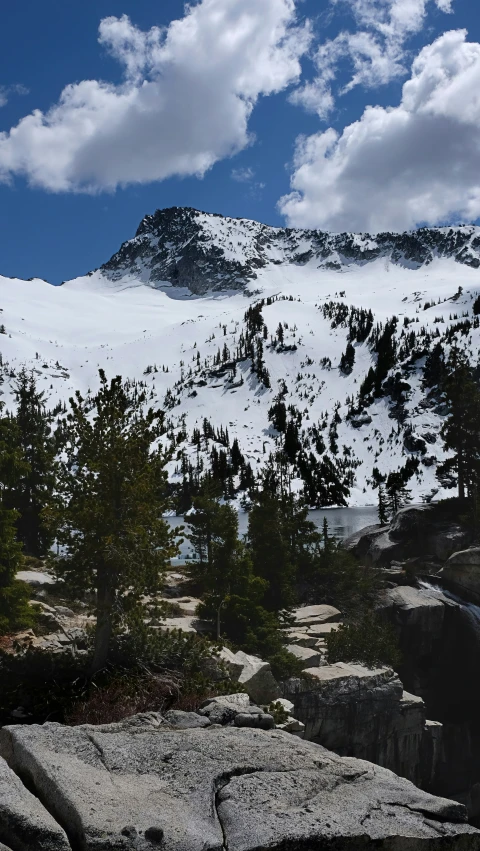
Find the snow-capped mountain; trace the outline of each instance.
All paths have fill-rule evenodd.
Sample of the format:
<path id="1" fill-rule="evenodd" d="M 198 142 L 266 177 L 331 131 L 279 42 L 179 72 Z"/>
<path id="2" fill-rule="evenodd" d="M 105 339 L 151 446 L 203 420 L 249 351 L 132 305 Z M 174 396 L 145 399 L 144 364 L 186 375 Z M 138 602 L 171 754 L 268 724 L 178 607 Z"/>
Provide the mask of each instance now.
<path id="1" fill-rule="evenodd" d="M 168 208 L 146 216 L 141 223 L 133 240 L 128 240 L 101 270 L 110 280 L 116 281 L 131 277 L 155 287 L 168 283 L 176 287 L 183 287 L 200 296 L 210 291 L 251 290 L 259 272 L 275 265 L 301 265 L 314 262 L 317 269 L 341 271 L 347 265 L 368 263 L 383 257 L 396 265 L 416 269 L 429 265 L 437 257 L 449 257 L 476 269 L 480 268 L 480 231 L 476 228 L 421 229 L 415 232 L 402 234 L 382 233 L 373 237 L 367 234 L 330 234 L 325 232 L 274 228 L 253 221 L 203 213 L 189 208 Z"/>
<path id="2" fill-rule="evenodd" d="M 178 481 L 187 468 L 208 467 L 215 447 L 228 453 L 224 434 L 228 430 L 230 448 L 236 437 L 246 464 L 259 472 L 272 452 L 284 445 L 288 428 L 295 486 L 308 479 L 311 494 L 330 469 L 350 486 L 349 505 L 373 504 L 372 471 L 375 466 L 384 474 L 404 466 L 408 459 L 418 459 L 418 470 L 409 484 L 416 499 L 440 488 L 435 475 L 437 461 L 444 458 L 439 431 L 446 410 L 434 387 L 423 386 L 425 358 L 439 342 L 445 353 L 455 339 L 468 348 L 475 362 L 479 351 L 480 227 L 425 229 L 405 234 L 354 235 L 272 228 L 257 223 L 175 208 L 144 217 L 136 234 L 99 270 L 55 288 L 42 280 L 25 281 L 0 278 L 0 350 L 3 361 L 3 396 L 8 405 L 15 373 L 24 364 L 33 368 L 53 407 L 79 389 L 84 392 L 96 388 L 98 368 L 145 382 L 153 404 L 165 406 L 179 452 L 169 471 Z M 336 501 L 333 489 L 319 500 Z M 386 371 L 378 365 L 388 350 Z"/>

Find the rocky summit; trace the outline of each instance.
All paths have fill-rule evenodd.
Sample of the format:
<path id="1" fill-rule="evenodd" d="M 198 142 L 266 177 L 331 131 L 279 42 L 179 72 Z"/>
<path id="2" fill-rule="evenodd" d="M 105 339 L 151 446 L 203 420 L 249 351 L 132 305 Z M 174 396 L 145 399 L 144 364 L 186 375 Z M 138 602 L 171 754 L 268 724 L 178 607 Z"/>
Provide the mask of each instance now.
<path id="1" fill-rule="evenodd" d="M 250 851 L 264 849 L 298 851 L 317 849 L 386 849 L 390 851 L 450 848 L 472 851 L 480 848 L 480 832 L 466 823 L 466 812 L 463 805 L 425 793 L 392 772 L 358 759 L 341 757 L 316 744 L 301 741 L 284 732 L 212 726 L 179 729 L 160 716 L 151 714 L 108 726 L 67 728 L 57 724 L 4 728 L 0 735 L 0 750 L 5 762 L 0 759 L 0 841 L 13 851 L 148 851 L 158 848 L 168 851 Z"/>
<path id="2" fill-rule="evenodd" d="M 350 233 L 334 234 L 321 231 L 271 227 L 254 221 L 209 214 L 190 208 L 173 207 L 145 216 L 132 240 L 125 242 L 120 249 L 100 270 L 114 282 L 128 275 L 156 287 L 167 282 L 176 287 L 183 287 L 198 295 L 210 291 L 246 290 L 257 277 L 257 271 L 272 265 L 293 264 L 304 265 L 314 261 L 319 269 L 338 270 L 353 264 L 364 264 L 383 258 L 395 264 L 413 269 L 427 266 L 437 257 L 452 258 L 475 269 L 480 268 L 480 229 L 475 227 L 451 228 L 426 228 L 406 233 L 354 234 Z"/>
<path id="3" fill-rule="evenodd" d="M 150 404 L 165 411 L 167 432 L 176 449 L 168 470 L 171 482 L 186 491 L 201 469 L 221 477 L 225 497 L 240 496 L 279 449 L 284 449 L 295 491 L 303 490 L 310 506 L 373 505 L 378 499 L 374 469 L 384 476 L 399 471 L 415 502 L 449 496 L 453 477 L 436 475 L 447 456 L 440 433 L 448 411 L 439 383 L 443 360 L 456 345 L 474 359 L 480 345 L 480 227 L 423 229 L 406 234 L 333 234 L 268 227 L 257 222 L 208 214 L 187 208 L 169 208 L 144 217 L 135 235 L 100 269 L 56 287 L 40 280 L 20 281 L 0 277 L 3 401 L 11 408 L 18 371 L 31 368 L 50 408 L 59 411 L 77 389 L 86 396 L 97 388 L 99 367 L 109 376 L 120 375 L 144 389 Z"/>

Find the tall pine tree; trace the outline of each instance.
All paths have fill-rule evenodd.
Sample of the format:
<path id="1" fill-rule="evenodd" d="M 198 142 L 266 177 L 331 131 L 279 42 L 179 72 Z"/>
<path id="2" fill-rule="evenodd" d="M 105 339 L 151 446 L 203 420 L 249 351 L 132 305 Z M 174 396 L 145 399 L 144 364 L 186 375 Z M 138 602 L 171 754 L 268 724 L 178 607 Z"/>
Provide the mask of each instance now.
<path id="1" fill-rule="evenodd" d="M 9 506 L 18 512 L 16 523 L 18 538 L 27 554 L 38 557 L 44 557 L 52 542 L 52 536 L 44 521 L 42 514 L 44 507 L 49 501 L 55 485 L 55 470 L 56 442 L 51 430 L 51 417 L 46 410 L 43 393 L 37 389 L 35 377 L 24 368 L 19 373 L 15 389 L 17 406 L 15 417 L 19 446 L 26 464 L 23 469 L 23 474 L 17 477 L 7 496 Z"/>
<path id="2" fill-rule="evenodd" d="M 16 574 L 22 565 L 22 544 L 17 541 L 15 523 L 18 518 L 17 513 L 6 505 L 5 497 L 21 475 L 25 472 L 25 465 L 19 445 L 19 439 L 15 421 L 9 417 L 1 416 L 0 421 L 0 636 L 10 631 L 30 625 L 32 621 L 32 611 L 28 604 L 30 593 L 26 584 L 15 579 Z"/>
<path id="3" fill-rule="evenodd" d="M 70 410 L 63 428 L 64 442 L 57 494 L 51 505 L 49 516 L 62 552 L 56 561 L 57 572 L 74 588 L 94 590 L 96 595 L 96 618 L 95 649 L 92 672 L 100 670 L 107 662 L 114 628 L 131 627 L 143 622 L 142 595 L 157 595 L 160 581 L 170 559 L 176 552 L 172 533 L 162 515 L 167 506 L 166 456 L 157 444 L 162 431 L 162 414 L 146 407 L 145 393 L 133 389 L 118 376 L 109 382 L 101 369 L 99 390 L 90 402 L 77 393 L 70 401 Z"/>
<path id="4" fill-rule="evenodd" d="M 474 370 L 464 352 L 454 347 L 451 352 L 447 364 L 447 373 L 442 385 L 449 411 L 441 432 L 444 442 L 444 448 L 454 455 L 441 465 L 438 470 L 439 478 L 453 473 L 457 478 L 459 498 L 463 500 L 467 497 L 472 501 L 477 499 L 480 481 L 480 389 Z"/>

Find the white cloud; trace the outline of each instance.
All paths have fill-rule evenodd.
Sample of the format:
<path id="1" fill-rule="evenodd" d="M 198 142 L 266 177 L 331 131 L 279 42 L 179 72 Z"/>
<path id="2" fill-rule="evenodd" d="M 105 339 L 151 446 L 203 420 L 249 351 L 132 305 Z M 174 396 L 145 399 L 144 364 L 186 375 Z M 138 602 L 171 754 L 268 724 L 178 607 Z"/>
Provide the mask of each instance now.
<path id="1" fill-rule="evenodd" d="M 24 85 L 20 84 L 14 84 L 12 85 L 4 86 L 0 86 L 0 107 L 4 106 L 9 102 L 11 95 L 18 95 L 22 96 L 26 95 L 30 92 Z"/>
<path id="2" fill-rule="evenodd" d="M 279 92 L 300 78 L 300 58 L 310 46 L 309 25 L 297 26 L 294 0 L 204 0 L 186 7 L 185 16 L 164 30 L 156 28 L 144 33 L 134 26 L 126 16 L 105 18 L 101 23 L 99 41 L 125 68 L 125 80 L 121 86 L 91 79 L 65 87 L 58 101 L 46 114 L 37 109 L 7 133 L 0 134 L 0 179 L 9 180 L 15 175 L 25 175 L 30 183 L 52 191 L 87 191 L 110 190 L 120 185 L 161 180 L 173 175 L 203 175 L 215 162 L 246 147 L 252 141 L 248 129 L 250 115 L 259 97 Z"/>
<path id="3" fill-rule="evenodd" d="M 334 129 L 298 140 L 291 186 L 293 191 L 279 201 L 279 207 L 291 226 L 323 228 L 336 231 L 353 230 L 403 230 L 424 223 L 435 225 L 450 220 L 475 220 L 480 214 L 480 44 L 468 42 L 466 30 L 449 31 L 421 51 L 413 64 L 411 78 L 405 83 L 400 104 L 396 108 L 368 107 L 358 121 L 346 127 L 340 135 Z"/>
<path id="4" fill-rule="evenodd" d="M 231 173 L 231 178 L 235 181 L 241 183 L 247 183 L 252 181 L 255 175 L 255 171 L 250 167 L 245 167 L 243 168 L 234 168 Z"/>
<path id="5" fill-rule="evenodd" d="M 317 74 L 313 81 L 306 83 L 291 95 L 290 100 L 325 119 L 334 107 L 335 99 L 333 88 L 341 62 L 347 61 L 351 64 L 352 73 L 350 81 L 336 92 L 340 96 L 358 86 L 369 89 L 378 87 L 406 75 L 406 44 L 409 38 L 421 31 L 425 24 L 428 9 L 432 7 L 432 0 L 332 0 L 333 6 L 349 8 L 359 29 L 354 32 L 344 30 L 333 39 L 319 46 L 314 57 Z M 433 0 L 438 10 L 447 13 L 452 12 L 452 0 Z"/>

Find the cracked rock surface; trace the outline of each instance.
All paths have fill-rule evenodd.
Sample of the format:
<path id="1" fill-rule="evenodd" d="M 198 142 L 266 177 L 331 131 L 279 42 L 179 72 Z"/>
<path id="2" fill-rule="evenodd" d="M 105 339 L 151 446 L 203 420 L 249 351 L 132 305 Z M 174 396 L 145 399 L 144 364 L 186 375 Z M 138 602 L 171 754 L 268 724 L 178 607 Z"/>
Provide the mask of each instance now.
<path id="1" fill-rule="evenodd" d="M 6 845 L 2 845 L 2 841 L 11 845 L 13 851 L 68 851 L 70 845 L 63 830 L 42 805 L 26 788 L 2 758 L 0 758 L 0 851 L 11 851 Z"/>
<path id="2" fill-rule="evenodd" d="M 467 824 L 465 807 L 455 802 L 433 797 L 385 769 L 360 760 L 338 756 L 313 743 L 301 741 L 283 732 L 227 727 L 174 729 L 151 714 L 119 724 L 70 728 L 55 724 L 7 727 L 0 731 L 0 751 L 67 833 L 73 851 L 154 851 L 156 846 L 166 851 L 231 851 L 340 849 L 381 848 L 390 851 L 415 851 L 420 848 L 480 850 L 480 832 Z M 24 849 L 0 834 L 0 841 L 6 840 L 15 851 Z M 42 851 L 51 847 L 32 844 L 28 851 Z"/>

